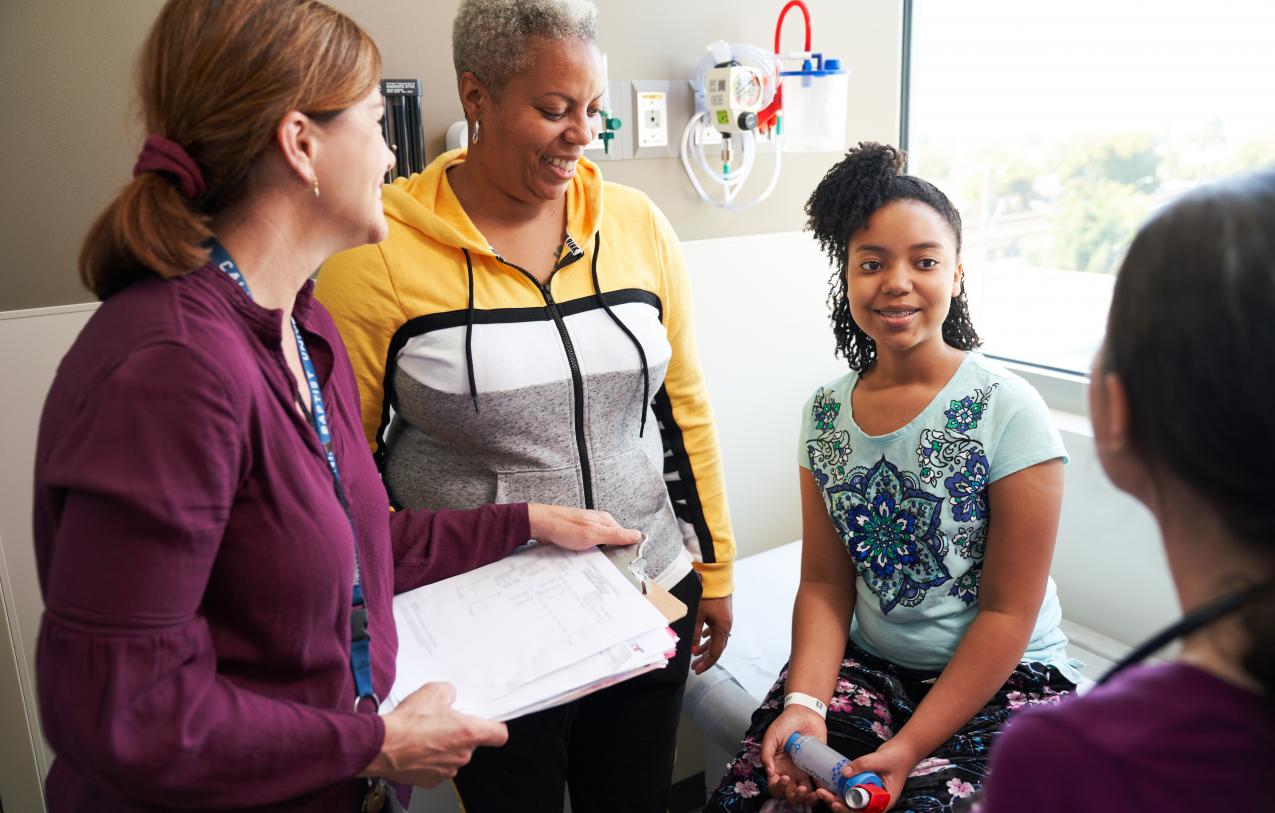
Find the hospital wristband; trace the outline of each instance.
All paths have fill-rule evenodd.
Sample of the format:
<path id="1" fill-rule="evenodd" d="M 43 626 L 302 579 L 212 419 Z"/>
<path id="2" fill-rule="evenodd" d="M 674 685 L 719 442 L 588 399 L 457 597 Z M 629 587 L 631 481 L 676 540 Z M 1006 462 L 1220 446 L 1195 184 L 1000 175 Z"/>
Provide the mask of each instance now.
<path id="1" fill-rule="evenodd" d="M 813 696 L 799 692 L 793 692 L 786 695 L 784 699 L 784 707 L 786 708 L 791 705 L 799 705 L 810 709 L 816 713 L 822 718 L 826 719 L 827 707 L 825 703 Z"/>

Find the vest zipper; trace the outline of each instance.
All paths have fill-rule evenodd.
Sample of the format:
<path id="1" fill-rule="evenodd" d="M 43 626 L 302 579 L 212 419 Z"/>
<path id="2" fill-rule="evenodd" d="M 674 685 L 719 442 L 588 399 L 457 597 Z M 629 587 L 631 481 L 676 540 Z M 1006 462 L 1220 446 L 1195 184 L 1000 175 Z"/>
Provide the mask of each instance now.
<path id="1" fill-rule="evenodd" d="M 521 272 L 539 289 L 554 320 L 567 356 L 573 384 L 575 434 L 584 492 L 585 509 L 594 509 L 594 500 L 591 468 L 587 447 L 584 419 L 584 393 L 583 378 L 578 359 L 564 321 L 562 314 L 547 285 L 542 283 L 526 270 L 497 256 L 500 261 Z"/>

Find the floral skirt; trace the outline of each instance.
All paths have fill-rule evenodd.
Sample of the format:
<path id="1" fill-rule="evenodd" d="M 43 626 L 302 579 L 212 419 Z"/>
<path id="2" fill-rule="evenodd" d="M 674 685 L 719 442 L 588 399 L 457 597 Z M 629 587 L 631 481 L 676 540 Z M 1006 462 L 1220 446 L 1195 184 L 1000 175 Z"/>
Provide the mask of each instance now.
<path id="1" fill-rule="evenodd" d="M 912 771 L 892 811 L 957 813 L 966 810 L 986 776 L 990 750 L 997 734 L 1014 711 L 1025 706 L 1057 702 L 1076 687 L 1053 666 L 1021 662 L 991 700 L 958 732 Z M 873 752 L 908 721 L 940 673 L 903 668 L 875 656 L 848 642 L 827 716 L 829 745 L 851 760 Z M 782 813 L 792 810 L 784 801 L 770 798 L 759 754 L 760 742 L 767 728 L 781 712 L 787 674 L 787 665 L 755 713 L 741 746 L 704 809 L 706 813 Z"/>

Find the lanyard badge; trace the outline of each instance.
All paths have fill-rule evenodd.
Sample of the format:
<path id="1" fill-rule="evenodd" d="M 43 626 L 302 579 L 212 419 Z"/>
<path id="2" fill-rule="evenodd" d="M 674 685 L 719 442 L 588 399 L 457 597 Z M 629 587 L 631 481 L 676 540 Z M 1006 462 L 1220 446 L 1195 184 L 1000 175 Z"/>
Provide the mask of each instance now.
<path id="1" fill-rule="evenodd" d="M 291 318 L 291 324 L 299 356 L 311 398 L 311 409 L 305 410 L 307 419 L 316 433 L 332 478 L 335 493 L 350 525 L 354 543 L 350 662 L 356 689 L 354 708 L 357 712 L 363 700 L 371 700 L 375 710 L 380 701 L 374 691 L 371 672 L 370 637 L 366 604 L 362 586 L 355 528 L 341 482 L 326 409 L 316 371 L 295 318 Z M 223 246 L 214 239 L 211 244 L 213 263 L 236 283 L 245 296 L 252 300 L 251 291 L 244 276 Z"/>
<path id="2" fill-rule="evenodd" d="M 384 779 L 378 778 L 369 780 L 369 786 L 361 807 L 361 813 L 406 813 L 393 790 Z"/>

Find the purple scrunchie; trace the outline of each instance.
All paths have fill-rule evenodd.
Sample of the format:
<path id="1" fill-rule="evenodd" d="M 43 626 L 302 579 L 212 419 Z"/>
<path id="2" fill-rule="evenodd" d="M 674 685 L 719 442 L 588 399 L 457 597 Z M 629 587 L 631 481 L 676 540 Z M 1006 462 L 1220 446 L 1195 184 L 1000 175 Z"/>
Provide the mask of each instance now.
<path id="1" fill-rule="evenodd" d="M 205 180 L 198 166 L 182 146 L 161 134 L 150 134 L 146 140 L 133 169 L 134 178 L 144 172 L 159 172 L 170 173 L 178 179 L 183 195 L 189 199 L 194 199 L 203 194 L 206 189 Z"/>

